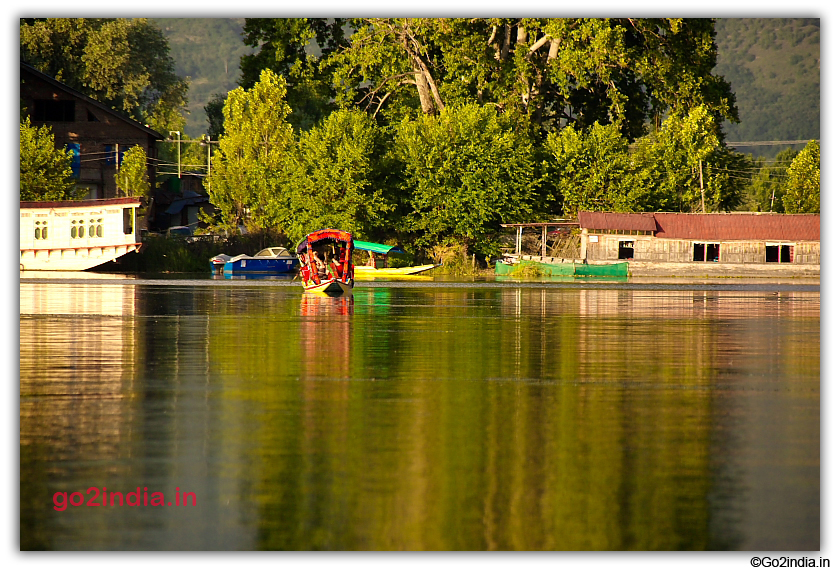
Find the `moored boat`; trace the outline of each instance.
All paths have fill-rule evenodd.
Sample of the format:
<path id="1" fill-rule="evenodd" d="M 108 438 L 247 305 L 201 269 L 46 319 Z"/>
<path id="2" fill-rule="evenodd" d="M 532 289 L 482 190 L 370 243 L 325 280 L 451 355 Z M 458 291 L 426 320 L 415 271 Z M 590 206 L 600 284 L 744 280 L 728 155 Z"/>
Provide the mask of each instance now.
<path id="1" fill-rule="evenodd" d="M 392 246 L 370 242 L 355 240 L 354 245 L 355 250 L 367 251 L 369 255 L 369 264 L 356 266 L 355 270 L 357 278 L 372 277 L 379 277 L 415 275 L 432 269 L 437 266 L 434 264 L 429 264 L 417 266 L 397 267 L 389 267 L 389 263 L 388 256 L 393 253 L 405 253 L 402 249 L 396 246 Z"/>
<path id="2" fill-rule="evenodd" d="M 244 255 L 230 256 L 226 254 L 219 254 L 210 259 L 211 270 L 216 274 L 237 275 L 257 274 L 262 275 L 274 275 L 295 272 L 299 265 L 298 259 L 289 253 L 285 247 L 273 246 L 261 250 L 253 256 Z"/>
<path id="3" fill-rule="evenodd" d="M 73 201 L 20 202 L 20 270 L 83 271 L 116 259 L 127 253 L 139 250 L 141 246 L 137 230 L 136 211 L 141 205 L 141 200 L 131 197 Z"/>
<path id="4" fill-rule="evenodd" d="M 507 275 L 516 274 L 517 268 L 531 266 L 538 273 L 543 276 L 588 277 L 619 278 L 625 278 L 629 276 L 628 263 L 624 262 L 595 264 L 584 263 L 579 260 L 564 259 L 536 256 L 520 256 L 513 258 L 509 257 L 504 260 L 497 261 L 495 267 L 495 275 Z"/>
<path id="5" fill-rule="evenodd" d="M 305 292 L 325 293 L 333 295 L 347 293 L 353 290 L 354 282 L 354 267 L 352 259 L 354 247 L 353 235 L 348 232 L 334 229 L 323 229 L 309 234 L 298 243 L 296 250 L 300 264 L 300 276 Z"/>

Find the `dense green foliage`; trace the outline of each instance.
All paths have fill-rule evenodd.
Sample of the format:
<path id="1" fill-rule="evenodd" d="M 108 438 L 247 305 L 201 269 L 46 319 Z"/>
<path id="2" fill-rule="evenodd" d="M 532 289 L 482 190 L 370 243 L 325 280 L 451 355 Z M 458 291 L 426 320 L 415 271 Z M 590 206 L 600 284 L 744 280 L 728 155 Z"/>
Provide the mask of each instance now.
<path id="1" fill-rule="evenodd" d="M 70 153 L 55 148 L 54 137 L 49 126 L 33 127 L 30 121 L 28 116 L 20 122 L 20 201 L 46 201 L 71 199 L 75 197 L 74 190 L 75 181 L 72 174 Z"/>
<path id="2" fill-rule="evenodd" d="M 40 19 L 22 19 L 20 25 L 21 58 L 42 71 L 75 89 L 164 133 L 170 130 L 182 130 L 183 120 L 182 111 L 186 103 L 188 83 L 176 75 L 166 39 L 160 30 L 146 19 L 68 18 L 44 18 Z"/>
<path id="3" fill-rule="evenodd" d="M 722 123 L 739 117 L 728 82 L 712 72 L 717 60 L 713 20 L 699 19 L 462 19 L 246 20 L 246 42 L 260 51 L 243 58 L 242 87 L 230 93 L 224 103 L 224 132 L 208 190 L 221 212 L 217 222 L 226 229 L 245 222 L 255 229 L 281 231 L 293 241 L 320 227 L 342 227 L 363 237 L 396 238 L 414 251 L 430 254 L 434 245 L 461 246 L 480 254 L 497 253 L 500 223 L 575 216 L 581 210 L 652 211 L 728 211 L 763 200 L 762 189 L 749 185 L 754 161 L 725 147 Z"/>
<path id="4" fill-rule="evenodd" d="M 510 220 L 526 220 L 534 212 L 537 178 L 533 147 L 528 137 L 510 126 L 506 116 L 499 116 L 493 106 L 469 104 L 462 107 L 449 107 L 438 116 L 423 116 L 415 120 L 406 119 L 397 126 L 394 150 L 404 173 L 400 192 L 408 206 L 404 219 L 408 230 L 414 232 L 420 245 L 432 245 L 448 238 L 477 247 L 479 251 L 488 251 L 487 238 L 497 231 L 500 223 Z"/>
<path id="5" fill-rule="evenodd" d="M 213 157 L 211 173 L 206 180 L 206 187 L 212 202 L 219 211 L 219 227 L 230 232 L 246 222 L 257 228 L 267 228 L 277 223 L 283 206 L 281 186 L 287 152 L 292 149 L 293 141 L 292 129 L 287 120 L 291 110 L 285 101 L 286 84 L 284 79 L 268 70 L 264 70 L 259 81 L 250 91 L 239 87 L 228 95 L 224 108 L 225 132 L 219 141 L 219 148 Z"/>
<path id="6" fill-rule="evenodd" d="M 820 144 L 812 140 L 793 160 L 789 169 L 785 194 L 782 200 L 786 213 L 818 213 L 820 209 Z"/>
<path id="7" fill-rule="evenodd" d="M 281 229 L 295 242 L 311 232 L 326 227 L 339 228 L 358 234 L 370 234 L 383 225 L 384 217 L 393 207 L 378 184 L 383 177 L 381 162 L 377 159 L 384 151 L 381 131 L 365 113 L 354 110 L 343 110 L 332 113 L 309 131 L 301 133 L 294 151 L 289 153 L 286 159 L 283 179 L 286 183 L 278 197 L 286 204 L 279 219 Z"/>
<path id="8" fill-rule="evenodd" d="M 768 103 L 730 87 L 729 74 L 744 82 L 795 67 L 795 81 L 782 78 L 778 92 L 801 88 L 819 94 L 819 83 L 808 83 L 818 69 L 818 21 L 763 20 L 558 18 L 461 18 L 278 19 L 157 20 L 180 51 L 218 41 L 178 69 L 198 73 L 213 66 L 215 81 L 198 80 L 209 133 L 220 142 L 205 186 L 218 212 L 210 221 L 215 228 L 230 232 L 243 224 L 253 231 L 277 231 L 292 241 L 322 226 L 342 227 L 366 239 L 399 241 L 410 251 L 429 257 L 433 245 L 464 246 L 473 254 L 496 253 L 500 223 L 574 216 L 581 210 L 650 211 L 819 211 L 819 144 L 795 159 L 792 150 L 773 161 L 737 153 L 727 147 L 724 133 L 745 114 L 735 101 L 771 108 Z M 21 50 L 41 67 L 143 117 L 150 117 L 162 132 L 180 130 L 181 147 L 172 142 L 160 146 L 161 170 L 206 170 L 207 149 L 184 132 L 182 80 L 174 80 L 165 36 L 146 20 L 21 20 Z M 807 98 L 798 112 L 805 126 L 820 106 Z M 239 86 L 231 91 L 234 54 L 241 54 Z M 819 131 L 805 127 L 784 137 L 818 138 Z M 777 61 L 787 45 L 796 47 L 783 67 Z M 132 37 L 149 54 L 133 54 Z M 232 38 L 240 36 L 243 43 L 225 50 Z M 730 50 L 719 58 L 719 38 Z M 775 65 L 766 65 L 767 54 L 776 54 Z M 92 70 L 97 59 L 109 61 Z M 161 62 L 146 61 L 154 53 Z"/>
<path id="9" fill-rule="evenodd" d="M 126 196 L 148 196 L 150 192 L 151 186 L 148 179 L 148 170 L 146 153 L 142 146 L 136 145 L 124 153 L 123 159 L 115 176 L 115 181 L 119 191 Z"/>

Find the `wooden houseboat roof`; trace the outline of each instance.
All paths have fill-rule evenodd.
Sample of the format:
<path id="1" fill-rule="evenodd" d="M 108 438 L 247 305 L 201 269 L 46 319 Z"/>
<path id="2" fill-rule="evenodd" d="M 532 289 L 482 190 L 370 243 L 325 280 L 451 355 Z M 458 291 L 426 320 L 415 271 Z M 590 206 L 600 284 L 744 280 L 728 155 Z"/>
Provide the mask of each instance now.
<path id="1" fill-rule="evenodd" d="M 142 202 L 139 197 L 118 197 L 120 198 L 77 200 L 51 201 L 20 201 L 19 204 L 20 209 L 51 209 L 58 208 L 63 209 L 76 208 L 105 207 L 121 205 L 127 205 L 140 206 Z"/>

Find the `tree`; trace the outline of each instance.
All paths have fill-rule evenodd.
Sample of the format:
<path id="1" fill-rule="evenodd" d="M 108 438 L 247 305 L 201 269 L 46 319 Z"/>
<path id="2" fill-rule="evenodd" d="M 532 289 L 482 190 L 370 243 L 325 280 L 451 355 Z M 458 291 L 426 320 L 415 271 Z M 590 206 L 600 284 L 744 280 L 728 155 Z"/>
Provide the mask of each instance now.
<path id="1" fill-rule="evenodd" d="M 748 211 L 784 213 L 783 199 L 787 183 L 787 172 L 798 151 L 788 148 L 779 152 L 774 159 L 768 160 L 763 157 L 753 159 L 750 167 L 753 174 L 745 189 L 744 202 L 743 207 Z"/>
<path id="2" fill-rule="evenodd" d="M 406 227 L 416 234 L 418 245 L 429 246 L 451 237 L 476 251 L 489 254 L 495 252 L 497 245 L 493 240 L 501 222 L 526 221 L 534 210 L 538 180 L 534 149 L 527 135 L 513 128 L 515 124 L 504 116 L 500 117 L 494 107 L 473 104 L 457 107 L 448 107 L 437 116 L 422 116 L 414 120 L 406 119 L 397 126 L 394 153 L 404 172 L 402 187 L 409 208 L 404 218 Z"/>
<path id="3" fill-rule="evenodd" d="M 20 201 L 46 201 L 75 199 L 74 187 L 75 183 L 71 166 L 72 153 L 56 149 L 53 135 L 49 126 L 33 127 L 27 117 L 20 122 Z"/>
<path id="4" fill-rule="evenodd" d="M 151 187 L 148 178 L 148 173 L 147 158 L 145 150 L 140 145 L 135 145 L 123 154 L 123 158 L 115 177 L 115 181 L 118 188 L 125 196 L 149 196 Z"/>
<path id="5" fill-rule="evenodd" d="M 597 123 L 582 133 L 571 126 L 549 135 L 545 145 L 552 159 L 546 163 L 546 169 L 555 185 L 554 190 L 555 209 L 570 217 L 575 217 L 579 211 L 634 211 L 640 207 L 639 186 L 632 183 L 632 172 L 627 140 L 622 135 L 617 125 L 601 125 Z"/>
<path id="6" fill-rule="evenodd" d="M 162 132 L 170 130 L 183 130 L 183 113 L 187 103 L 188 82 L 174 74 L 174 63 L 169 54 L 168 44 L 161 31 L 144 18 L 130 19 L 42 18 L 38 19 L 22 19 L 20 25 L 21 57 L 36 68 L 77 90 Z"/>
<path id="7" fill-rule="evenodd" d="M 734 96 L 723 78 L 712 74 L 717 58 L 713 19 L 575 19 L 571 18 L 409 19 L 371 19 L 351 20 L 355 32 L 349 37 L 349 46 L 338 50 L 328 61 L 334 69 L 334 84 L 339 104 L 355 104 L 376 113 L 388 107 L 421 109 L 426 114 L 438 113 L 448 105 L 475 102 L 494 105 L 503 110 L 520 113 L 545 130 L 559 129 L 573 123 L 581 129 L 595 124 L 617 123 L 631 140 L 645 133 L 648 121 L 657 125 L 665 113 L 683 115 L 696 106 L 707 106 L 719 127 L 723 119 L 737 120 Z"/>
<path id="8" fill-rule="evenodd" d="M 364 112 L 354 110 L 335 111 L 309 131 L 301 133 L 295 151 L 288 154 L 285 164 L 284 184 L 281 199 L 289 205 L 282 215 L 282 226 L 293 242 L 320 228 L 333 227 L 367 236 L 383 223 L 382 215 L 393 209 L 379 183 L 382 177 L 379 158 L 384 152 L 380 131 Z"/>
<path id="9" fill-rule="evenodd" d="M 694 212 L 730 211 L 739 205 L 744 183 L 732 174 L 747 167 L 743 158 L 739 158 L 731 151 L 720 146 L 718 126 L 712 112 L 704 106 L 692 108 L 686 116 L 672 115 L 663 124 L 662 129 L 637 140 L 631 152 L 634 175 L 634 183 L 646 198 L 639 204 L 643 210 Z M 703 189 L 701 190 L 701 167 L 703 176 Z"/>
<path id="10" fill-rule="evenodd" d="M 243 30 L 245 44 L 258 50 L 253 54 L 242 56 L 240 63 L 241 78 L 239 85 L 248 89 L 258 81 L 262 70 L 268 69 L 285 78 L 287 86 L 286 99 L 292 110 L 289 120 L 296 130 L 307 130 L 327 116 L 336 107 L 332 101 L 335 95 L 329 80 L 331 72 L 325 61 L 338 48 L 346 45 L 344 34 L 344 18 L 247 18 Z"/>
<path id="11" fill-rule="evenodd" d="M 813 140 L 806 144 L 805 148 L 796 155 L 788 170 L 788 178 L 786 190 L 783 200 L 785 213 L 820 213 L 820 143 Z"/>
<path id="12" fill-rule="evenodd" d="M 291 110 L 284 99 L 287 92 L 285 80 L 270 70 L 264 70 L 258 82 L 250 89 L 237 88 L 229 93 L 224 106 L 224 133 L 219 139 L 219 147 L 213 158 L 211 172 L 204 182 L 211 201 L 219 211 L 221 228 L 231 231 L 243 223 L 260 230 L 276 226 L 283 215 L 284 205 L 281 201 L 285 159 L 294 142 L 292 127 L 287 120 Z"/>

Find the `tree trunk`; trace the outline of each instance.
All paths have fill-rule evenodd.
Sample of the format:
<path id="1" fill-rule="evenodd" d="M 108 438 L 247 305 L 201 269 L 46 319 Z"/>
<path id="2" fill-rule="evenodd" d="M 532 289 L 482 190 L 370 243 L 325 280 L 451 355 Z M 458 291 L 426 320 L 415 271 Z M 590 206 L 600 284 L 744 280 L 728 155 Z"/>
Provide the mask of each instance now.
<path id="1" fill-rule="evenodd" d="M 434 103 L 432 99 L 425 73 L 422 70 L 415 60 L 413 67 L 415 77 L 415 81 L 422 110 L 425 114 L 430 115 L 435 113 Z"/>

